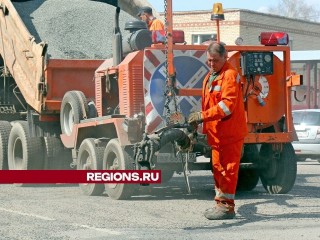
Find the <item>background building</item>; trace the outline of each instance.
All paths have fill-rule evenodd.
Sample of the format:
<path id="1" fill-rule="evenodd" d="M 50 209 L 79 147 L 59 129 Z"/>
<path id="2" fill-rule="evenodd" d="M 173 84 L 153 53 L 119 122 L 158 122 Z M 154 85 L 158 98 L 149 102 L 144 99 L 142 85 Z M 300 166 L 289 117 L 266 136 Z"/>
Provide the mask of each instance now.
<path id="1" fill-rule="evenodd" d="M 261 31 L 283 31 L 288 33 L 290 38 L 290 44 L 291 50 L 320 50 L 320 23 L 278 16 L 279 15 L 268 14 L 242 9 L 224 9 L 225 20 L 220 22 L 220 40 L 229 45 L 235 44 L 235 39 L 240 36 L 243 40 L 243 44 L 248 45 L 254 45 L 259 44 L 258 37 Z M 211 15 L 211 11 L 207 10 L 203 11 L 192 11 L 174 12 L 173 17 L 173 28 L 176 29 L 184 30 L 186 40 L 188 44 L 199 44 L 215 36 L 216 32 L 216 22 L 210 20 Z M 163 18 L 163 13 L 160 14 Z"/>

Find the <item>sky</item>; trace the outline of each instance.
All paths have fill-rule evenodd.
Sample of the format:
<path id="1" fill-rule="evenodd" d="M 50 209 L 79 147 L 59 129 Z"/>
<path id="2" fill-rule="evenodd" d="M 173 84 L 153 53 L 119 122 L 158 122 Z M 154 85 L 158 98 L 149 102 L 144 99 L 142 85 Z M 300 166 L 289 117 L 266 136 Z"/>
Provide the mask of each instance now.
<path id="1" fill-rule="evenodd" d="M 276 6 L 278 4 L 278 0 L 172 0 L 173 7 L 173 11 L 178 11 L 201 10 L 211 10 L 214 3 L 218 2 L 222 3 L 224 9 L 237 8 L 246 9 L 255 11 L 266 12 L 267 9 L 272 6 Z M 164 0 L 148 0 L 158 12 L 164 12 Z M 305 3 L 309 5 L 313 4 L 318 7 L 320 0 L 304 0 Z"/>

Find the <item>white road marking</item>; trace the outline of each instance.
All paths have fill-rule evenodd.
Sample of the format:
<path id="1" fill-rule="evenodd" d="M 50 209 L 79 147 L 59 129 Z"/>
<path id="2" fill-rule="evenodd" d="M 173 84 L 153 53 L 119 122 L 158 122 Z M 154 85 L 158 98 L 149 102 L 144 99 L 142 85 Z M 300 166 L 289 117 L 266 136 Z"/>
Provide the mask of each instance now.
<path id="1" fill-rule="evenodd" d="M 52 218 L 51 218 L 35 214 L 27 213 L 19 211 L 11 210 L 10 209 L 0 208 L 0 211 L 5 212 L 11 213 L 24 216 L 36 218 L 48 221 L 52 221 L 57 220 Z M 77 227 L 79 227 L 94 230 L 100 232 L 109 233 L 107 234 L 116 235 L 122 235 L 122 233 L 117 231 L 112 230 L 103 228 L 98 228 L 86 225 L 76 224 L 70 224 Z"/>
<path id="2" fill-rule="evenodd" d="M 50 221 L 56 220 L 48 217 L 42 216 L 36 214 L 26 213 L 18 211 L 12 210 L 1 208 L 0 207 L 0 211 L 2 211 L 16 214 L 26 216 L 40 219 Z"/>
<path id="3" fill-rule="evenodd" d="M 120 235 L 123 233 L 116 231 L 112 230 L 103 228 L 98 228 L 86 225 L 74 224 L 72 224 L 73 226 L 80 227 L 88 229 L 95 230 L 101 232 L 107 233 L 113 235 Z"/>

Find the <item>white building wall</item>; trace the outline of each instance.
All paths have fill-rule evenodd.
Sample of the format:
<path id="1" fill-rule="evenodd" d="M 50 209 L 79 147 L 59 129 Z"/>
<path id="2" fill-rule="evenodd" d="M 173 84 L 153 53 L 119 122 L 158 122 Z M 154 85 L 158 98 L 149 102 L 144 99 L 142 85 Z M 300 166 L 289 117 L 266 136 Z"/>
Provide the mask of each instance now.
<path id="1" fill-rule="evenodd" d="M 225 20 L 220 22 L 220 40 L 229 45 L 235 44 L 235 39 L 240 36 L 244 40 L 243 44 L 251 45 L 255 45 L 259 44 L 258 37 L 262 31 L 283 31 L 288 33 L 292 43 L 292 50 L 320 50 L 320 23 L 289 18 L 247 10 L 239 9 L 224 9 Z M 211 15 L 211 11 L 196 11 L 174 12 L 173 17 L 173 25 L 174 29 L 184 30 L 185 34 L 185 38 L 188 44 L 192 44 L 192 35 L 197 34 L 216 34 L 217 29 L 216 22 L 210 20 Z M 163 13 L 161 15 L 163 19 Z"/>

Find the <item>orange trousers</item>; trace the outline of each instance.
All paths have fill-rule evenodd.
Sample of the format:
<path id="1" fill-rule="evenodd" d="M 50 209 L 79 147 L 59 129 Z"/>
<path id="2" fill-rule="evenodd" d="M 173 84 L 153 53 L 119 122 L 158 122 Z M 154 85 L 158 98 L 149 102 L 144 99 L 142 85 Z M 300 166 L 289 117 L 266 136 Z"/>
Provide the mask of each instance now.
<path id="1" fill-rule="evenodd" d="M 238 176 L 241 155 L 244 141 L 240 140 L 238 142 L 217 147 L 213 147 L 212 154 L 212 164 L 213 174 L 215 185 L 215 192 L 216 190 L 215 200 L 217 203 L 222 202 L 226 203 L 230 206 L 234 206 L 234 200 L 236 191 Z"/>

